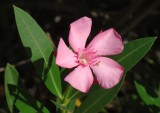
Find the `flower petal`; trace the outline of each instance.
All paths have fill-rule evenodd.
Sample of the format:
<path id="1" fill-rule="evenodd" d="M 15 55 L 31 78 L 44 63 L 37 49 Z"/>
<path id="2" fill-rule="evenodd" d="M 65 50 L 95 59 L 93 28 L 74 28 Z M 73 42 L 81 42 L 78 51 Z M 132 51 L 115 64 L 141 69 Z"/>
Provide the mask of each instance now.
<path id="1" fill-rule="evenodd" d="M 97 80 L 100 85 L 101 86 L 106 89 L 111 88 L 120 82 L 121 78 L 123 74 L 124 69 L 123 68 L 123 67 L 113 60 L 109 58 L 102 57 L 98 57 L 97 60 L 99 61 L 95 66 L 91 66 L 91 68 L 97 79 Z"/>
<path id="2" fill-rule="evenodd" d="M 97 53 L 99 55 L 113 55 L 121 53 L 124 47 L 124 46 L 122 42 L 121 36 L 112 28 L 107 30 L 103 32 L 102 32 L 95 36 L 93 40 L 90 43 L 87 48 L 90 47 L 94 49 Z"/>
<path id="3" fill-rule="evenodd" d="M 75 61 L 77 60 L 76 56 L 77 55 L 73 53 L 66 45 L 62 38 L 61 38 L 59 43 L 57 51 L 56 64 L 62 67 L 67 68 L 71 68 L 76 66 L 79 64 Z"/>
<path id="4" fill-rule="evenodd" d="M 73 70 L 70 74 L 65 77 L 65 81 L 66 81 L 71 84 L 71 86 L 78 90 L 82 92 L 88 92 L 88 91 L 90 88 L 93 82 L 93 78 L 91 70 L 89 66 L 79 66 Z"/>
<path id="5" fill-rule="evenodd" d="M 72 48 L 75 52 L 78 52 L 78 49 L 83 49 L 85 48 L 85 44 L 87 39 L 89 35 L 91 30 L 92 20 L 90 18 L 86 17 L 83 17 L 78 20 L 70 24 L 70 28 L 69 39 L 69 43 Z"/>

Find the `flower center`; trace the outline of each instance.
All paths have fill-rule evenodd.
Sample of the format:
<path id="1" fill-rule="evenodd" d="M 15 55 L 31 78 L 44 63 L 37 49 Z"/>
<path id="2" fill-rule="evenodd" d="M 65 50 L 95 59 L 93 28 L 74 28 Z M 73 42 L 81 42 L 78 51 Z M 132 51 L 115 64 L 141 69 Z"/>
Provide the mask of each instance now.
<path id="1" fill-rule="evenodd" d="M 85 58 L 80 58 L 79 61 L 84 64 L 87 64 L 87 62 Z"/>
<path id="2" fill-rule="evenodd" d="M 84 49 L 79 49 L 78 54 L 77 52 L 77 56 L 78 62 L 82 65 L 95 65 L 98 61 L 95 59 L 99 56 L 95 54 L 97 53 L 92 49 L 90 48 L 86 48 Z"/>

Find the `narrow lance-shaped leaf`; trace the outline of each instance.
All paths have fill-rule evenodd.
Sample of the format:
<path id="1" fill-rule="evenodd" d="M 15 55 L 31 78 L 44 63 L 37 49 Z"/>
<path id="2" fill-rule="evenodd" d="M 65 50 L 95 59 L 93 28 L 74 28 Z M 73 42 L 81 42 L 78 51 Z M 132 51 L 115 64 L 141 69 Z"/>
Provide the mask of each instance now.
<path id="1" fill-rule="evenodd" d="M 150 49 L 151 48 L 153 44 L 156 39 L 156 37 L 147 37 L 149 38 L 144 38 L 138 39 L 131 41 L 126 44 L 125 43 L 125 48 L 123 52 L 120 54 L 116 56 L 113 56 L 113 59 L 119 62 L 125 69 L 125 73 L 130 70 L 133 66 L 141 60 Z"/>
<path id="2" fill-rule="evenodd" d="M 29 95 L 29 93 L 23 88 L 19 86 L 22 86 L 22 84 L 19 79 L 19 75 L 15 69 L 14 67 L 9 64 L 8 63 L 5 71 L 5 90 L 6 98 L 9 109 L 11 113 L 15 113 L 19 112 L 24 113 L 37 113 L 35 112 L 43 113 L 41 112 L 45 113 L 49 113 L 48 109 L 42 104 Z"/>
<path id="3" fill-rule="evenodd" d="M 11 96 L 10 92 L 8 88 L 8 86 L 9 84 L 16 85 L 18 84 L 18 75 L 16 71 L 14 71 L 13 67 L 10 66 L 12 65 L 7 64 L 7 66 L 5 72 L 5 93 L 8 105 L 10 112 L 13 112 L 14 102 L 15 98 Z"/>
<path id="4" fill-rule="evenodd" d="M 138 62 L 140 61 L 149 50 L 153 44 L 156 39 L 155 37 L 152 37 L 148 38 L 144 38 L 135 40 L 130 42 L 126 44 L 125 45 L 124 51 L 119 55 L 115 56 L 114 59 L 120 63 L 125 69 L 125 73 L 130 69 Z M 114 87 L 110 89 L 107 90 L 100 88 L 96 90 L 95 91 L 95 92 L 89 94 L 87 98 L 84 101 L 81 106 L 77 109 L 75 113 L 96 113 L 102 109 L 108 103 L 114 98 L 120 89 L 123 83 L 125 77 L 124 75 L 120 83 Z"/>
<path id="5" fill-rule="evenodd" d="M 160 98 L 156 97 L 158 98 L 154 98 L 149 95 L 146 90 L 142 85 L 135 81 L 135 83 L 136 89 L 138 93 L 144 102 L 145 104 L 150 105 L 154 105 L 158 107 L 160 107 Z"/>
<path id="6" fill-rule="evenodd" d="M 53 55 L 53 48 L 51 43 L 47 37 L 45 33 L 40 27 L 37 23 L 31 16 L 21 9 L 15 6 L 14 5 L 14 9 L 15 17 L 19 33 L 23 44 L 31 58 L 31 61 L 35 63 L 34 64 L 36 68 L 39 75 L 41 75 L 41 77 L 48 89 L 54 94 L 60 98 L 62 98 L 61 84 L 59 70 L 58 66 L 55 63 L 55 59 Z"/>

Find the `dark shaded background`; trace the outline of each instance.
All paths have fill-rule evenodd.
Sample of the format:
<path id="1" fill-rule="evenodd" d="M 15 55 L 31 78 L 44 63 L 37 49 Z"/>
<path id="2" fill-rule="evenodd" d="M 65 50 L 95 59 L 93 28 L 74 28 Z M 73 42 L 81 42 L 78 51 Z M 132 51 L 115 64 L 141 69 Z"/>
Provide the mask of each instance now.
<path id="1" fill-rule="evenodd" d="M 43 85 L 36 74 L 33 67 L 31 63 L 25 60 L 28 58 L 26 53 L 21 43 L 16 26 L 14 16 L 12 5 L 13 4 L 23 9 L 29 13 L 39 24 L 44 30 L 44 31 L 49 33 L 52 39 L 56 46 L 57 46 L 60 36 L 68 43 L 67 39 L 69 31 L 69 24 L 79 18 L 83 16 L 87 16 L 91 18 L 93 22 L 92 31 L 90 37 L 94 37 L 101 30 L 105 30 L 112 27 L 116 29 L 122 37 L 124 42 L 135 39 L 144 37 L 159 36 L 160 33 L 160 0 L 76 0 L 11 0 L 1 0 L 0 3 L 0 68 L 0 113 L 9 113 L 5 98 L 3 85 L 4 77 L 4 68 L 7 62 L 12 64 L 16 64 L 22 80 L 26 87 L 30 93 L 41 101 L 49 108 L 51 112 L 54 112 L 54 106 L 50 104 L 49 100 L 50 94 Z M 118 95 L 111 104 L 107 105 L 106 107 L 109 113 L 136 113 L 140 112 L 151 113 L 157 112 L 157 108 L 152 106 L 148 106 L 144 105 L 137 93 L 134 86 L 133 81 L 136 80 L 144 84 L 148 89 L 149 93 L 153 96 L 160 96 L 160 45 L 159 47 L 160 41 L 159 37 L 149 53 L 128 73 L 125 83 Z"/>

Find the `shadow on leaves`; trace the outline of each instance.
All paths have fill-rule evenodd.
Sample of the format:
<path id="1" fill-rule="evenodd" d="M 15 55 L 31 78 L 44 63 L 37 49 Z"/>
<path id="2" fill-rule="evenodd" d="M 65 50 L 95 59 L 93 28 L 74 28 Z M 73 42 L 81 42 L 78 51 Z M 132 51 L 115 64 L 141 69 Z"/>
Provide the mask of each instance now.
<path id="1" fill-rule="evenodd" d="M 13 113 L 17 113 L 20 112 L 19 108 L 26 110 L 27 107 L 27 110 L 32 109 L 32 112 L 34 108 L 35 110 L 35 111 L 39 113 L 43 113 L 42 110 L 44 107 L 44 105 L 40 103 L 39 104 L 38 106 L 38 102 L 31 96 L 30 95 L 24 88 L 22 82 L 21 84 L 20 79 L 18 85 L 16 85 L 8 84 L 8 88 L 11 96 L 12 96 L 12 98 L 14 101 L 13 106 L 14 104 L 13 109 Z M 25 108 L 22 108 L 23 107 Z"/>

